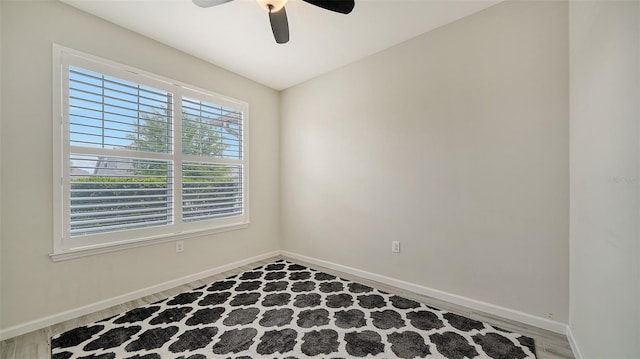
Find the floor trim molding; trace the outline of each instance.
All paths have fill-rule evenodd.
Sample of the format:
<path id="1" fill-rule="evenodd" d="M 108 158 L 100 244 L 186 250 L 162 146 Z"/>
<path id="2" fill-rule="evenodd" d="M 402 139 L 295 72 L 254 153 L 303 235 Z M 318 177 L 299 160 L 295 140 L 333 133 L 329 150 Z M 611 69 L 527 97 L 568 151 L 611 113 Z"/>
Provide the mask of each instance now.
<path id="1" fill-rule="evenodd" d="M 280 251 L 274 251 L 244 259 L 223 265 L 197 273 L 189 275 L 114 297 L 100 301 L 84 306 L 38 319 L 1 330 L 0 331 L 0 340 L 5 340 L 11 338 L 53 325 L 64 321 L 82 316 L 149 295 L 153 294 L 201 279 L 243 266 L 252 263 L 280 255 Z"/>
<path id="2" fill-rule="evenodd" d="M 283 250 L 279 254 L 292 259 L 296 259 L 365 278 L 435 298 L 459 305 L 523 323 L 564 335 L 567 334 L 567 325 L 563 323 L 493 304 L 454 294 L 389 277 L 347 266 L 311 257 Z"/>
<path id="3" fill-rule="evenodd" d="M 566 335 L 571 348 L 573 353 L 575 357 L 575 359 L 583 359 L 584 357 L 581 352 L 572 331 L 570 326 L 568 324 L 566 331 Z"/>
<path id="4" fill-rule="evenodd" d="M 277 250 L 230 263 L 197 273 L 189 275 L 145 288 L 107 299 L 84 306 L 0 330 L 0 340 L 5 340 L 62 322 L 98 311 L 152 294 L 194 281 L 198 280 L 252 263 L 280 255 L 314 264 L 365 278 L 456 304 L 548 330 L 557 333 L 566 334 L 577 359 L 582 359 L 581 355 L 570 328 L 562 323 L 489 303 L 423 286 L 351 267 L 283 250 Z"/>

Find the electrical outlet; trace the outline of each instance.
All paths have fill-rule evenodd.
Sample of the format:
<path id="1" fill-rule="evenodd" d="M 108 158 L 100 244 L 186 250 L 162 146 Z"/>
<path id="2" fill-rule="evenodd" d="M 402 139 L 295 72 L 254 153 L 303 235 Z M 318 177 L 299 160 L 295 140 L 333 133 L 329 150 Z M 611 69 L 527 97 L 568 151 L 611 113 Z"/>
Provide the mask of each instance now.
<path id="1" fill-rule="evenodd" d="M 398 241 L 392 241 L 392 253 L 400 253 L 400 242 Z"/>
<path id="2" fill-rule="evenodd" d="M 183 241 L 179 241 L 177 242 L 176 243 L 176 253 L 180 253 L 184 252 L 184 243 Z"/>

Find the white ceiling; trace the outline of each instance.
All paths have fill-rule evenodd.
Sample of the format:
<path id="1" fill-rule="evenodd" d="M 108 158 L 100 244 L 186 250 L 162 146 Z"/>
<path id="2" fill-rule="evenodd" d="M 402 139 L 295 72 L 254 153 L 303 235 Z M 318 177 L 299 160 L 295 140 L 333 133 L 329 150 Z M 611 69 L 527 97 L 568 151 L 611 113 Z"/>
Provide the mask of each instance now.
<path id="1" fill-rule="evenodd" d="M 286 6 L 291 36 L 289 43 L 279 45 L 274 41 L 266 11 L 253 0 L 237 0 L 218 6 L 204 9 L 197 6 L 189 0 L 61 0 L 68 4 L 231 71 L 278 90 L 287 88 L 377 52 L 495 4 L 502 0 L 357 0 L 353 13 L 346 15 L 331 12 L 298 0 L 290 0 Z"/>

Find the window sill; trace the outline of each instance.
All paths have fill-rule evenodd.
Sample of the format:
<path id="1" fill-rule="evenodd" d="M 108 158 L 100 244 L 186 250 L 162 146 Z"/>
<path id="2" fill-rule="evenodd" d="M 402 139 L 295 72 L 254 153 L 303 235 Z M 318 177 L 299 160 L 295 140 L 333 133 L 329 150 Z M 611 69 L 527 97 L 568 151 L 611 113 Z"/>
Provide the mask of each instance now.
<path id="1" fill-rule="evenodd" d="M 163 243 L 181 240 L 189 238 L 230 231 L 249 228 L 249 223 L 241 223 L 212 229 L 200 230 L 180 233 L 149 237 L 130 241 L 113 243 L 96 246 L 73 248 L 50 254 L 50 258 L 55 262 L 67 260 L 104 253 L 119 251 L 127 249 Z"/>

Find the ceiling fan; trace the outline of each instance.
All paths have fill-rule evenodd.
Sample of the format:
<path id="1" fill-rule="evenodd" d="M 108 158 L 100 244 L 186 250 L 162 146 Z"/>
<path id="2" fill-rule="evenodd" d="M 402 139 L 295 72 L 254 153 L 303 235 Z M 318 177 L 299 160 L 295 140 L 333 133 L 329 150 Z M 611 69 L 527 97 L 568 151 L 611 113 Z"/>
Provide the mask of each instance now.
<path id="1" fill-rule="evenodd" d="M 255 0 L 268 11 L 272 30 L 275 39 L 277 43 L 282 44 L 289 41 L 289 29 L 285 6 L 288 0 Z M 330 11 L 346 14 L 350 13 L 353 9 L 355 5 L 353 0 L 301 0 L 303 1 Z M 206 8 L 223 4 L 234 0 L 192 0 L 198 7 Z"/>

